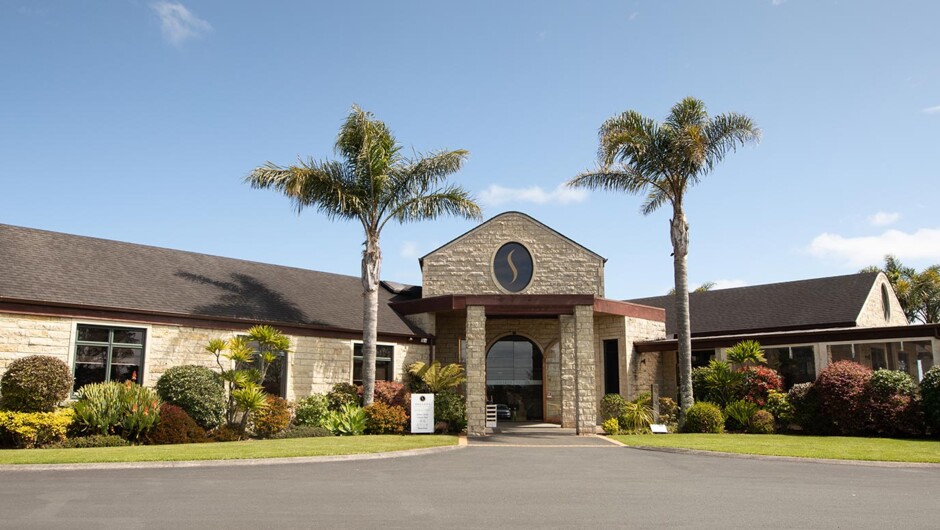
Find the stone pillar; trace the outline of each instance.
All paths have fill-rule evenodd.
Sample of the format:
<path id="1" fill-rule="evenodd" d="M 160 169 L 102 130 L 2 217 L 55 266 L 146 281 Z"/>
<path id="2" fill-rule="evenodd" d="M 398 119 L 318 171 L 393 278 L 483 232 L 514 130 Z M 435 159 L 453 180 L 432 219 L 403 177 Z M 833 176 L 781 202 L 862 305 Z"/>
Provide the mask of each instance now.
<path id="1" fill-rule="evenodd" d="M 593 306 L 585 305 L 574 307 L 574 323 L 576 374 L 576 428 L 578 434 L 592 434 L 596 432 L 597 423 L 596 410 L 596 404 L 597 400 L 594 343 L 594 319 Z"/>
<path id="2" fill-rule="evenodd" d="M 933 358 L 933 366 L 940 366 L 940 340 L 935 338 L 931 338 L 931 346 Z"/>
<path id="3" fill-rule="evenodd" d="M 466 311 L 466 394 L 467 430 L 469 436 L 485 436 L 486 409 L 486 376 L 485 372 L 486 362 L 486 323 L 485 308 L 481 306 L 467 306 Z"/>
<path id="4" fill-rule="evenodd" d="M 559 336 L 561 383 L 561 428 L 576 428 L 576 407 L 575 390 L 576 378 L 574 318 L 570 315 L 559 315 Z"/>

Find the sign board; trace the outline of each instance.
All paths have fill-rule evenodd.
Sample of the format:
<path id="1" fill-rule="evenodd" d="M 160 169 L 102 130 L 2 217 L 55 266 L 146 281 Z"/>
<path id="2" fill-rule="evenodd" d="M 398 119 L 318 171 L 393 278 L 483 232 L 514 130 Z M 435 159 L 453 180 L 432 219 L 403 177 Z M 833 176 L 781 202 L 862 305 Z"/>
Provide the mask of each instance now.
<path id="1" fill-rule="evenodd" d="M 434 394 L 411 394 L 411 433 L 415 434 L 420 433 L 434 433 L 435 420 L 434 419 Z"/>
<path id="2" fill-rule="evenodd" d="M 650 427 L 652 434 L 667 434 L 668 432 L 667 426 L 663 424 L 651 424 Z"/>
<path id="3" fill-rule="evenodd" d="M 497 427 L 497 405 L 493 404 L 487 404 L 486 407 L 486 423 L 484 427 L 494 429 Z"/>

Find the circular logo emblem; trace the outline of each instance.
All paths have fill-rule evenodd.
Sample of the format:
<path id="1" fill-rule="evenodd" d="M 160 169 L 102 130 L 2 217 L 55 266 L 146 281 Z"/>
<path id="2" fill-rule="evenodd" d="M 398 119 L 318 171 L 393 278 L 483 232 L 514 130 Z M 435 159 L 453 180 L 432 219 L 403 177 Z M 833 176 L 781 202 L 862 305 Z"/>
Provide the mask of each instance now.
<path id="1" fill-rule="evenodd" d="M 519 243 L 511 242 L 503 245 L 495 254 L 493 265 L 494 277 L 501 287 L 507 291 L 514 293 L 522 291 L 531 282 L 533 271 L 533 260 L 527 249 Z"/>

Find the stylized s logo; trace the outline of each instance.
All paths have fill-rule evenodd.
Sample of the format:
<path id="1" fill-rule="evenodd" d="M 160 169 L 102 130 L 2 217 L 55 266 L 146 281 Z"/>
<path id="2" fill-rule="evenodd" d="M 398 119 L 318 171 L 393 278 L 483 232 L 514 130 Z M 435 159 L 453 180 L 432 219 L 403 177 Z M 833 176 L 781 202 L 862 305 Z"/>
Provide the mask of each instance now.
<path id="1" fill-rule="evenodd" d="M 507 258 L 507 262 L 513 274 L 512 280 L 511 280 L 510 284 L 514 284 L 518 277 L 518 271 L 512 259 L 512 256 L 515 251 L 515 248 L 508 253 Z"/>

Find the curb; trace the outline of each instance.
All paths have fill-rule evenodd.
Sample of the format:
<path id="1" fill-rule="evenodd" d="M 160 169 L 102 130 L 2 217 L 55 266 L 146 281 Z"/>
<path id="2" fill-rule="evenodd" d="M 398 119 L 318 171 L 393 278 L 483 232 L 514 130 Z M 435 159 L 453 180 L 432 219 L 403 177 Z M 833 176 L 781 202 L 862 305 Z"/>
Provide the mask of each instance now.
<path id="1" fill-rule="evenodd" d="M 934 463 L 877 461 L 831 459 L 817 458 L 749 454 L 666 447 L 642 446 L 623 446 L 628 448 L 645 451 L 677 454 L 698 455 L 726 458 L 733 458 L 751 460 L 782 461 L 791 462 L 828 464 L 837 465 L 860 466 L 888 468 L 907 468 L 940 469 L 940 464 Z"/>
<path id="2" fill-rule="evenodd" d="M 77 463 L 71 464 L 0 464 L 0 473 L 15 471 L 58 471 L 81 470 L 109 470 L 216 467 L 240 466 L 280 465 L 359 461 L 376 460 L 419 456 L 442 453 L 463 449 L 467 446 L 466 437 L 459 437 L 457 445 L 375 453 L 322 456 L 242 459 L 138 462 Z"/>

